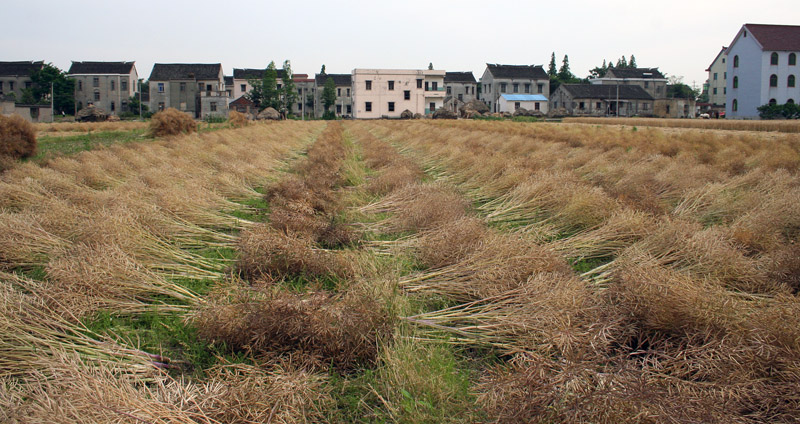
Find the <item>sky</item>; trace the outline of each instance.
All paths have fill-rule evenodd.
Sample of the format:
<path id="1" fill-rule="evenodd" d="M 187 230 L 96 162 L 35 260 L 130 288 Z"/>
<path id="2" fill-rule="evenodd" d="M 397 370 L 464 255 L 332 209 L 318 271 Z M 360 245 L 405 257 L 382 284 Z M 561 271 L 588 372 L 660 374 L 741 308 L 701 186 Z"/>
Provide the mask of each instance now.
<path id="1" fill-rule="evenodd" d="M 404 0 L 274 1 L 139 0 L 125 3 L 110 0 L 36 1 L 2 0 L 4 35 L 0 39 L 0 61 L 43 60 L 67 71 L 72 61 L 135 61 L 140 78 L 148 78 L 154 63 L 222 63 L 227 76 L 236 68 L 264 68 L 272 59 L 279 65 L 289 59 L 294 73 L 317 74 L 324 63 L 328 73 L 349 73 L 355 68 L 424 69 L 432 62 L 436 70 L 472 71 L 478 80 L 488 63 L 548 65 L 552 51 L 556 56 L 558 66 L 567 54 L 572 72 L 582 78 L 604 61 L 634 54 L 639 67 L 656 67 L 669 76 L 683 77 L 685 84 L 701 86 L 708 76 L 705 70 L 723 46 L 729 44 L 743 23 L 800 24 L 800 4 L 797 0 L 731 1 L 692 1 L 646 2 L 613 0 L 550 2 Z"/>

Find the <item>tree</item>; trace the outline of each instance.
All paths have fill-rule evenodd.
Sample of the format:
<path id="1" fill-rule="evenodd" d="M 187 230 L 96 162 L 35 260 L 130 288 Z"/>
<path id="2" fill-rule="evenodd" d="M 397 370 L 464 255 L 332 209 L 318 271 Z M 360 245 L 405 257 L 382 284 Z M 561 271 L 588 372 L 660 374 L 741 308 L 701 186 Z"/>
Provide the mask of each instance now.
<path id="1" fill-rule="evenodd" d="M 68 78 L 66 73 L 51 64 L 45 64 L 41 70 L 36 70 L 31 73 L 31 88 L 24 90 L 22 99 L 23 103 L 43 104 L 50 103 L 51 87 L 52 86 L 54 111 L 52 113 L 71 112 L 74 110 L 74 80 Z"/>
<path id="2" fill-rule="evenodd" d="M 557 76 L 557 72 L 555 54 L 556 53 L 552 52 L 551 57 L 551 58 L 548 69 L 548 75 L 552 78 Z"/>
<path id="3" fill-rule="evenodd" d="M 428 66 L 428 70 L 433 70 L 434 68 L 432 62 L 430 62 Z"/>
<path id="4" fill-rule="evenodd" d="M 571 73 L 569 63 L 568 55 L 565 55 L 562 61 L 562 65 L 559 70 L 557 76 L 559 80 L 563 83 L 567 82 L 571 80 L 575 79 L 575 76 Z"/>
<path id="5" fill-rule="evenodd" d="M 283 66 L 284 73 L 282 79 L 281 102 L 282 110 L 285 110 L 287 114 L 292 114 L 292 110 L 297 98 L 297 94 L 296 87 L 293 81 L 293 74 L 291 68 L 290 60 L 285 60 Z"/>
<path id="6" fill-rule="evenodd" d="M 628 66 L 627 61 L 624 55 L 619 59 L 618 60 L 616 66 L 618 68 L 627 68 Z"/>
<path id="7" fill-rule="evenodd" d="M 261 79 L 255 78 L 248 80 L 252 88 L 246 95 L 247 99 L 253 102 L 258 109 L 260 111 L 270 107 L 277 109 L 280 108 L 277 86 L 277 73 L 274 61 L 271 61 L 269 65 L 266 69 Z"/>
<path id="8" fill-rule="evenodd" d="M 596 67 L 590 70 L 590 74 L 589 78 L 593 79 L 600 78 L 604 77 L 606 74 L 608 70 L 608 66 L 606 61 L 604 60 L 602 65 L 598 67 Z"/>
<path id="9" fill-rule="evenodd" d="M 775 104 L 774 105 L 766 104 L 758 107 L 759 115 L 762 119 L 800 119 L 800 105 L 791 103 L 781 105 Z"/>
<path id="10" fill-rule="evenodd" d="M 321 75 L 325 75 L 326 73 L 326 67 L 324 63 L 321 67 L 320 73 Z"/>
<path id="11" fill-rule="evenodd" d="M 332 77 L 328 77 L 325 83 L 323 91 L 322 98 L 325 110 L 323 118 L 330 119 L 332 114 L 330 108 L 335 104 L 336 98 L 336 92 L 335 83 Z"/>
<path id="12" fill-rule="evenodd" d="M 636 62 L 635 56 L 632 54 L 631 54 L 629 63 L 628 64 L 629 67 L 632 68 L 637 68 L 638 66 Z"/>

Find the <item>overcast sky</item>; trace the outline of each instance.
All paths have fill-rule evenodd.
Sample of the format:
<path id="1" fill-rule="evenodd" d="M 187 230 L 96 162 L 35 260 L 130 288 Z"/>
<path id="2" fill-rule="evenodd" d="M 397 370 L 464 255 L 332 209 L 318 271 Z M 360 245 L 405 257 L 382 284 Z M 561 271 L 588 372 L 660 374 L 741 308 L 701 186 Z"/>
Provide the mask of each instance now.
<path id="1" fill-rule="evenodd" d="M 730 42 L 743 23 L 800 24 L 800 4 L 797 0 L 733 1 L 582 1 L 520 2 L 412 0 L 396 1 L 237 1 L 173 0 L 121 2 L 104 0 L 34 1 L 3 0 L 3 35 L 0 39 L 0 60 L 45 60 L 67 71 L 72 60 L 135 61 L 140 77 L 148 78 L 154 62 L 222 63 L 227 76 L 235 68 L 264 68 L 272 59 L 278 64 L 290 59 L 294 73 L 315 74 L 324 63 L 328 73 L 348 73 L 355 68 L 425 68 L 431 61 L 436 69 L 473 72 L 479 79 L 487 63 L 548 65 L 551 52 L 555 52 L 559 66 L 564 55 L 568 54 L 572 72 L 581 77 L 604 61 L 634 54 L 640 67 L 658 67 L 665 74 L 684 77 L 684 83 L 701 85 L 708 76 L 704 71 L 722 47 Z"/>

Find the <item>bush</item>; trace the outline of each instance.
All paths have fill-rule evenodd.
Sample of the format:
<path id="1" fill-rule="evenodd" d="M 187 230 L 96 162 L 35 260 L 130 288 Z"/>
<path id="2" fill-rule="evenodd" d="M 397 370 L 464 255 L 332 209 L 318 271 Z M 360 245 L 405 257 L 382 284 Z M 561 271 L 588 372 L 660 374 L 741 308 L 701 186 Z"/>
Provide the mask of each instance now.
<path id="1" fill-rule="evenodd" d="M 800 119 L 800 105 L 792 103 L 787 103 L 782 105 L 772 104 L 774 105 L 766 104 L 758 107 L 759 115 L 762 119 Z"/>
<path id="2" fill-rule="evenodd" d="M 150 124 L 150 133 L 154 136 L 163 136 L 176 135 L 182 133 L 191 133 L 197 131 L 197 123 L 190 116 L 185 113 L 173 108 L 169 108 L 165 110 L 157 113 L 152 118 Z"/>
<path id="3" fill-rule="evenodd" d="M 36 135 L 36 131 L 33 125 L 25 120 L 19 115 L 13 115 L 9 117 L 0 115 L 0 157 L 5 156 L 17 159 L 30 157 L 35 154 L 37 146 Z"/>
<path id="4" fill-rule="evenodd" d="M 228 115 L 228 121 L 232 127 L 243 127 L 249 124 L 247 117 L 243 114 L 237 111 L 231 110 Z"/>

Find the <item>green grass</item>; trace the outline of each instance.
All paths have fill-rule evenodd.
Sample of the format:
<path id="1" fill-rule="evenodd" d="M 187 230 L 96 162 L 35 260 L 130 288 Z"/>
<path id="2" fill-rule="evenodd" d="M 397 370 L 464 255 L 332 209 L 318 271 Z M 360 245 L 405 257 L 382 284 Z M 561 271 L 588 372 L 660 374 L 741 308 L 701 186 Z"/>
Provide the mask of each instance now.
<path id="1" fill-rule="evenodd" d="M 572 262 L 572 267 L 575 272 L 581 274 L 592 270 L 599 266 L 604 265 L 611 262 L 615 258 L 611 256 L 606 257 L 585 259 L 582 259 Z"/>
<path id="2" fill-rule="evenodd" d="M 146 134 L 146 129 L 137 129 L 128 131 L 114 131 L 90 132 L 86 134 L 59 137 L 47 136 L 40 137 L 38 140 L 37 154 L 28 160 L 37 162 L 41 162 L 55 157 L 72 155 L 80 152 L 90 150 L 109 145 L 134 142 L 149 141 L 154 139 Z"/>

